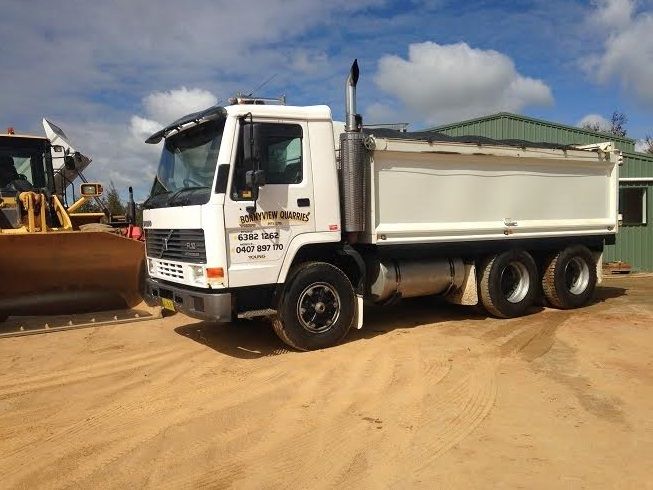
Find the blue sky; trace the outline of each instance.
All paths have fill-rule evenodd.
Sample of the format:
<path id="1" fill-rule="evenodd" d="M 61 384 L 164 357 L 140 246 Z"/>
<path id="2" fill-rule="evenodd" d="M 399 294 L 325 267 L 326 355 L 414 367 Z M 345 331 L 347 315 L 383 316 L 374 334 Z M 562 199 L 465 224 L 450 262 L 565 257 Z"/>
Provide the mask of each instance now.
<path id="1" fill-rule="evenodd" d="M 290 104 L 329 104 L 337 119 L 343 119 L 343 81 L 352 59 L 360 59 L 359 109 L 367 122 L 411 122 L 411 130 L 504 110 L 574 125 L 587 116 L 608 118 L 614 109 L 627 113 L 629 137 L 640 138 L 653 132 L 653 0 L 548 1 L 534 0 L 461 2 L 442 0 L 348 0 L 186 1 L 138 1 L 116 0 L 112 2 L 0 0 L 0 67 L 0 128 L 15 126 L 19 131 L 41 134 L 40 120 L 43 115 L 58 123 L 83 152 L 94 158 L 87 176 L 123 187 L 132 184 L 143 199 L 155 172 L 158 150 L 141 143 L 148 132 L 184 113 L 214 104 L 239 90 L 248 91 L 274 75 L 259 95 L 287 95 Z"/>

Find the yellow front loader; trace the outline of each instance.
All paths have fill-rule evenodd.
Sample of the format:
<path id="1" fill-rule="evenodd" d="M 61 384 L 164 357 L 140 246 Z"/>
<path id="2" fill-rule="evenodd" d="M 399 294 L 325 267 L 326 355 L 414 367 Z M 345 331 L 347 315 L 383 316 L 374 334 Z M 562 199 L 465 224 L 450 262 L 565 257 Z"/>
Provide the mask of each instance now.
<path id="1" fill-rule="evenodd" d="M 143 281 L 145 252 L 143 242 L 122 236 L 119 229 L 100 223 L 103 213 L 80 213 L 79 209 L 87 199 L 99 197 L 103 189 L 100 184 L 83 183 L 80 190 L 81 197 L 67 208 L 58 190 L 52 164 L 52 148 L 48 139 L 9 134 L 0 136 L 0 320 L 19 315 L 59 315 L 131 308 L 142 302 L 141 287 Z"/>

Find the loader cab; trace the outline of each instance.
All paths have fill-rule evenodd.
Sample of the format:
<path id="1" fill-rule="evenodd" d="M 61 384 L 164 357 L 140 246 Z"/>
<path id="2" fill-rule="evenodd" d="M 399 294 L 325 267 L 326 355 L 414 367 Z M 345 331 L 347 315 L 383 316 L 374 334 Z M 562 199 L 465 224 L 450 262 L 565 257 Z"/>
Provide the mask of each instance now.
<path id="1" fill-rule="evenodd" d="M 49 141 L 45 138 L 8 134 L 0 136 L 0 190 L 4 195 L 29 190 L 47 188 L 52 190 L 53 174 Z"/>

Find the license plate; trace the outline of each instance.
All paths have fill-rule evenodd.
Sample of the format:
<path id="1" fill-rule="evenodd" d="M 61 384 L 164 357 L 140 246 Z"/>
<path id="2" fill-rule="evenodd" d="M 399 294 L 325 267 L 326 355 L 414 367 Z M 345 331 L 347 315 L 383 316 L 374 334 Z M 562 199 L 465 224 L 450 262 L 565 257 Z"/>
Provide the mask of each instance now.
<path id="1" fill-rule="evenodd" d="M 171 299 L 163 298 L 161 298 L 163 308 L 172 311 L 176 311 L 174 303 Z"/>

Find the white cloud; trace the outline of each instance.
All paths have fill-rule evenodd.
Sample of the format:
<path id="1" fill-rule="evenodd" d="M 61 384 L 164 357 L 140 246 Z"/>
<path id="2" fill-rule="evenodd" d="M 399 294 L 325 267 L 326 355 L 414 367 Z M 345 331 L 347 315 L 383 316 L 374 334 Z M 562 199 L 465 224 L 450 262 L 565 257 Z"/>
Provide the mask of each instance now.
<path id="1" fill-rule="evenodd" d="M 141 190 L 150 187 L 158 149 L 143 142 L 143 137 L 183 114 L 213 105 L 217 94 L 224 98 L 238 89 L 249 89 L 275 72 L 300 73 L 293 82 L 301 85 L 306 73 L 317 67 L 324 71 L 329 62 L 324 46 L 316 43 L 309 46 L 301 43 L 302 35 L 331 28 L 338 18 L 364 9 L 383 0 L 333 0 L 326 2 L 319 0 L 190 0 L 182 7 L 175 0 L 161 0 L 155 3 L 139 0 L 117 0 L 110 2 L 56 2 L 33 0 L 27 9 L 23 2 L 3 2 L 0 18 L 0 127 L 14 126 L 23 131 L 39 131 L 39 120 L 45 115 L 60 123 L 77 146 L 95 160 L 87 172 L 95 178 L 107 182 L 113 179 L 121 188 L 130 183 Z M 183 87 L 165 92 L 171 87 Z"/>
<path id="2" fill-rule="evenodd" d="M 653 137 L 649 136 L 642 139 L 636 140 L 635 145 L 635 151 L 649 153 L 653 153 L 653 141 Z"/>
<path id="3" fill-rule="evenodd" d="M 611 123 L 607 119 L 600 115 L 596 114 L 588 114 L 581 119 L 577 124 L 578 127 L 583 127 L 587 125 L 591 125 L 593 127 L 598 127 L 600 131 L 608 132 L 611 128 Z"/>
<path id="4" fill-rule="evenodd" d="M 312 52 L 304 50 L 297 50 L 293 55 L 291 67 L 296 71 L 309 75 L 325 72 L 328 67 L 329 61 L 328 55 L 324 52 Z"/>
<path id="5" fill-rule="evenodd" d="M 203 89 L 182 87 L 168 91 L 154 92 L 145 96 L 142 101 L 143 115 L 131 115 L 128 125 L 96 121 L 89 121 L 83 124 L 70 123 L 62 124 L 68 134 L 74 135 L 72 143 L 79 146 L 81 151 L 94 160 L 86 172 L 88 178 L 105 183 L 113 182 L 124 196 L 128 186 L 134 186 L 136 200 L 142 200 L 147 196 L 157 167 L 161 144 L 151 145 L 144 142 L 149 136 L 174 120 L 186 114 L 207 108 L 217 103 L 217 97 L 212 93 Z"/>
<path id="6" fill-rule="evenodd" d="M 140 138 L 143 142 L 151 135 L 161 129 L 165 125 L 158 122 L 150 119 L 144 118 L 140 116 L 135 115 L 130 118 L 130 131 L 134 136 Z"/>
<path id="7" fill-rule="evenodd" d="M 636 140 L 635 145 L 635 151 L 640 152 L 645 152 L 648 147 L 648 146 L 647 142 L 643 139 L 639 139 L 641 140 Z"/>
<path id="8" fill-rule="evenodd" d="M 380 89 L 403 104 L 403 108 L 398 112 L 388 103 L 378 103 L 369 107 L 372 117 L 381 117 L 388 123 L 390 117 L 424 121 L 429 124 L 467 118 L 499 111 L 517 112 L 530 105 L 550 105 L 553 101 L 551 90 L 543 81 L 521 75 L 516 69 L 513 62 L 508 56 L 493 50 L 474 49 L 465 43 L 442 45 L 431 42 L 409 45 L 408 60 L 394 55 L 383 56 L 379 61 L 375 81 Z M 368 122 L 374 122 L 368 117 Z"/>
<path id="9" fill-rule="evenodd" d="M 206 90 L 195 88 L 188 89 L 182 86 L 181 88 L 168 91 L 158 92 L 154 92 L 146 96 L 143 100 L 143 105 L 150 119 L 165 124 L 170 123 L 182 116 L 190 113 L 195 112 L 208 108 L 217 104 L 218 98 L 212 93 Z"/>
<path id="10" fill-rule="evenodd" d="M 600 26 L 611 28 L 622 28 L 629 25 L 634 11 L 634 2 L 630 0 L 598 0 L 594 2 L 596 10 L 591 20 Z"/>
<path id="11" fill-rule="evenodd" d="M 606 83 L 612 80 L 620 82 L 624 89 L 638 100 L 653 107 L 653 13 L 649 12 L 635 13 L 636 2 L 630 0 L 602 0 L 593 15 L 592 21 L 606 28 L 596 30 L 598 37 L 603 39 L 603 48 L 601 53 L 580 62 L 590 75 L 600 83 Z"/>
<path id="12" fill-rule="evenodd" d="M 144 143 L 144 138 L 134 130 L 134 124 L 129 126 L 119 125 L 97 121 L 90 121 L 82 124 L 76 123 L 67 123 L 61 125 L 71 138 L 73 145 L 79 145 L 80 151 L 89 156 L 93 162 L 84 173 L 89 180 L 101 182 L 107 185 L 112 181 L 120 191 L 125 197 L 128 186 L 134 186 L 136 200 L 143 200 L 148 194 L 158 162 L 158 156 L 161 150 L 160 145 L 149 145 Z M 142 128 L 147 137 L 152 133 Z M 155 131 L 161 127 L 157 123 Z M 137 118 L 141 121 L 148 120 Z"/>

